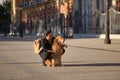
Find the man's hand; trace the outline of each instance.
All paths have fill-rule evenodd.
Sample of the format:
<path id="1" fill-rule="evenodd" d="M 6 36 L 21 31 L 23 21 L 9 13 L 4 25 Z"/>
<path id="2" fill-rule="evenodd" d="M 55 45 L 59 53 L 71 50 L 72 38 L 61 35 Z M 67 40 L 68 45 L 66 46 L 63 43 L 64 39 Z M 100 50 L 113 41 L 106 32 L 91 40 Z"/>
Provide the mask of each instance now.
<path id="1" fill-rule="evenodd" d="M 67 48 L 69 47 L 65 44 L 62 45 L 66 48 Z"/>
<path id="2" fill-rule="evenodd" d="M 54 52 L 53 50 L 47 50 L 47 52 L 51 53 L 55 53 Z"/>

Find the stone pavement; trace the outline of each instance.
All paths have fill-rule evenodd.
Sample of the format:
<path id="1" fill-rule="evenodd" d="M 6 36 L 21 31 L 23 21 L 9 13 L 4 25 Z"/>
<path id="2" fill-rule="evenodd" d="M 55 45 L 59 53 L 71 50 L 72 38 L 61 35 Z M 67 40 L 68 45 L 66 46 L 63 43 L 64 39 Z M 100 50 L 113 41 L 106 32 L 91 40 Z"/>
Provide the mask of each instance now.
<path id="1" fill-rule="evenodd" d="M 12 36 L 2 37 L 0 35 L 0 80 L 120 80 L 120 40 L 118 39 L 111 39 L 112 43 L 113 44 L 107 45 L 109 44 L 104 44 L 104 39 L 94 38 L 90 38 L 70 39 L 66 39 L 65 43 L 68 44 L 68 48 L 66 49 L 66 53 L 62 56 L 62 60 L 63 66 L 61 67 L 45 67 L 41 65 L 41 59 L 39 56 L 39 55 L 34 54 L 33 49 L 33 40 L 38 37 L 28 36 L 24 36 L 24 38 L 18 38 L 20 37 L 13 38 Z"/>

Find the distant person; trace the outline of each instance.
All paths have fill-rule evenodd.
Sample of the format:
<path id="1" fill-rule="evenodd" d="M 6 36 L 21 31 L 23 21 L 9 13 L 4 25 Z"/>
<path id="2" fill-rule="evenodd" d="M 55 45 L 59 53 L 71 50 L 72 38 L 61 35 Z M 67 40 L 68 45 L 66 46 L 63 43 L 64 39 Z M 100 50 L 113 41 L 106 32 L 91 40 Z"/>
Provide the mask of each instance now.
<path id="1" fill-rule="evenodd" d="M 7 27 L 8 28 L 7 24 L 6 24 L 4 25 L 3 26 L 3 30 L 4 36 L 7 36 L 8 31 Z"/>
<path id="2" fill-rule="evenodd" d="M 19 26 L 19 33 L 20 37 L 23 37 L 23 27 L 24 25 L 22 21 Z"/>
<path id="3" fill-rule="evenodd" d="M 16 26 L 13 26 L 13 37 L 16 37 L 17 35 L 17 30 Z"/>

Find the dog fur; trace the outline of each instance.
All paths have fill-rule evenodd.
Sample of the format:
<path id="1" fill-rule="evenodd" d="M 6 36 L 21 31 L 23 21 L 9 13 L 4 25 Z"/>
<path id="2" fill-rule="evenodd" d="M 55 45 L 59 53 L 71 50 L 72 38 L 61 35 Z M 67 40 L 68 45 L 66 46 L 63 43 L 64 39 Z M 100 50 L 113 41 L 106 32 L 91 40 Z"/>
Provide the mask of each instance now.
<path id="1" fill-rule="evenodd" d="M 49 66 L 54 66 L 52 67 L 57 66 L 62 66 L 61 57 L 63 53 L 64 49 L 64 48 L 63 44 L 65 39 L 61 36 L 57 36 L 54 41 L 52 46 L 52 50 L 54 53 L 53 54 L 53 58 L 51 59 L 47 59 L 45 62 L 46 66 L 51 67 Z"/>

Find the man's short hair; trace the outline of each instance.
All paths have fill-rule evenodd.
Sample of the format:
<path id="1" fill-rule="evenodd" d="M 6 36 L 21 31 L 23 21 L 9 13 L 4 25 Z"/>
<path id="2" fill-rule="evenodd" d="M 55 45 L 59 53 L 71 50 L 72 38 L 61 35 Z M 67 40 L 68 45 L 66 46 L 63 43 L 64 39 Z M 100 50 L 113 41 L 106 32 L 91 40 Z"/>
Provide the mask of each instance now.
<path id="1" fill-rule="evenodd" d="M 52 33 L 52 31 L 48 29 L 44 31 L 44 35 L 46 36 L 51 33 Z"/>

